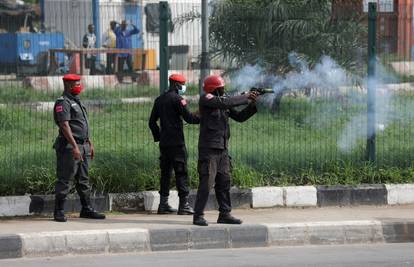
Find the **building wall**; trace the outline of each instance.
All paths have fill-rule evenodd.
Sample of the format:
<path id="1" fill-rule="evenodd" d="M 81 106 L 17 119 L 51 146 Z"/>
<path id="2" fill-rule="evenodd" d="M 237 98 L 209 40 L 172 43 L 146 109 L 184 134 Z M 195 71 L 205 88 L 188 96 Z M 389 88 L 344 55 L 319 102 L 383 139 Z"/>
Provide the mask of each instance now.
<path id="1" fill-rule="evenodd" d="M 410 60 L 413 43 L 413 0 L 380 0 L 381 3 L 387 3 L 385 7 L 380 7 L 377 20 L 378 50 L 381 53 L 389 53 L 398 55 L 401 59 Z M 370 0 L 358 0 L 354 1 L 348 0 L 334 0 L 333 9 L 333 14 L 340 18 L 344 18 L 345 14 L 357 13 L 365 16 L 365 20 L 367 23 L 367 14 L 363 12 L 367 10 L 367 3 L 372 1 Z M 391 2 L 393 5 L 393 11 L 392 8 Z"/>
<path id="2" fill-rule="evenodd" d="M 45 12 L 44 16 L 46 29 L 52 31 L 56 31 L 64 33 L 65 41 L 69 42 L 69 46 L 81 47 L 83 35 L 87 32 L 87 25 L 93 23 L 92 12 L 92 0 L 62 0 L 58 1 L 54 0 L 44 0 L 44 8 Z"/>
<path id="3" fill-rule="evenodd" d="M 87 32 L 87 26 L 93 22 L 92 4 L 92 0 L 45 0 L 45 21 L 46 27 L 53 31 L 59 31 L 64 33 L 66 39 L 76 47 L 81 47 L 83 35 Z M 131 3 L 119 0 L 99 0 L 100 26 L 100 35 L 96 37 L 102 39 L 104 34 L 109 28 L 109 24 L 112 19 L 119 22 L 126 18 L 126 8 L 141 4 L 139 2 Z M 140 28 L 141 24 L 138 20 L 132 22 Z M 139 14 L 140 17 L 143 14 Z"/>
<path id="4" fill-rule="evenodd" d="M 92 10 L 92 0 L 44 0 L 45 4 L 45 25 L 49 30 L 63 32 L 67 41 L 74 47 L 81 47 L 83 35 L 87 32 L 87 25 L 93 23 Z M 126 18 L 125 8 L 129 5 L 140 5 L 142 22 L 141 27 L 142 33 L 139 37 L 142 41 L 144 49 L 155 49 L 157 65 L 159 64 L 159 33 L 148 33 L 145 28 L 146 22 L 146 17 L 144 11 L 145 5 L 149 3 L 158 3 L 158 0 L 138 0 L 134 1 L 114 0 L 100 0 L 99 13 L 100 11 L 100 36 L 96 36 L 102 41 L 103 35 L 109 28 L 110 21 L 114 20 L 119 22 Z M 200 20 L 194 20 L 179 27 L 176 26 L 174 32 L 168 34 L 169 41 L 169 45 L 189 45 L 188 61 L 196 61 L 201 51 L 201 24 Z M 201 13 L 201 1 L 197 0 L 169 0 L 173 20 L 186 13 L 193 11 Z"/>
<path id="5" fill-rule="evenodd" d="M 398 55 L 406 59 L 411 59 L 411 55 L 413 44 L 413 0 L 399 0 L 398 3 L 398 39 L 397 37 L 398 43 Z"/>
<path id="6" fill-rule="evenodd" d="M 189 61 L 196 61 L 198 56 L 201 54 L 201 20 L 194 20 L 194 21 L 186 23 L 180 27 L 176 26 L 175 25 L 174 32 L 168 34 L 168 41 L 169 45 L 189 45 Z M 193 11 L 201 13 L 201 0 L 169 0 L 168 3 L 170 4 L 172 20 L 186 13 Z M 157 66 L 159 63 L 159 34 L 150 33 L 146 31 L 145 27 L 146 23 L 146 17 L 144 13 L 143 18 L 143 34 L 144 48 L 151 49 L 155 49 L 157 57 Z M 143 10 L 146 4 L 160 2 L 157 0 L 142 0 Z"/>

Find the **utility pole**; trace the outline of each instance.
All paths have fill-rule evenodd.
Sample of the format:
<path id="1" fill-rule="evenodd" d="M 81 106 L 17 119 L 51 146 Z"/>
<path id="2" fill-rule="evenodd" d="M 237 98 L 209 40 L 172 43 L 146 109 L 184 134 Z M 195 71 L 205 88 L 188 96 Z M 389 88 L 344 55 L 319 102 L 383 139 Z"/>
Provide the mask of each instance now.
<path id="1" fill-rule="evenodd" d="M 210 69 L 209 48 L 209 36 L 208 5 L 208 0 L 202 0 L 201 18 L 202 28 L 202 49 L 200 67 L 200 73 L 199 88 L 200 96 L 202 93 L 202 87 L 204 79 L 209 75 L 210 75 Z"/>
<path id="2" fill-rule="evenodd" d="M 169 15 L 168 2 L 166 1 L 159 2 L 160 24 L 160 94 L 168 90 L 168 79 L 169 59 L 168 36 L 168 25 Z"/>
<path id="3" fill-rule="evenodd" d="M 93 20 L 93 24 L 95 27 L 96 42 L 96 46 L 98 49 L 101 45 L 100 29 L 100 14 L 99 9 L 100 3 L 99 5 L 99 0 L 93 0 L 92 2 Z M 99 61 L 99 56 L 97 58 Z"/>
<path id="4" fill-rule="evenodd" d="M 377 3 L 369 3 L 368 24 L 368 70 L 367 93 L 367 139 L 366 158 L 368 161 L 375 162 L 376 158 L 376 143 L 375 145 L 376 135 L 375 133 L 376 129 L 376 125 L 375 106 L 376 98 L 375 94 L 376 88 L 375 82 L 376 68 L 376 32 L 377 10 Z"/>

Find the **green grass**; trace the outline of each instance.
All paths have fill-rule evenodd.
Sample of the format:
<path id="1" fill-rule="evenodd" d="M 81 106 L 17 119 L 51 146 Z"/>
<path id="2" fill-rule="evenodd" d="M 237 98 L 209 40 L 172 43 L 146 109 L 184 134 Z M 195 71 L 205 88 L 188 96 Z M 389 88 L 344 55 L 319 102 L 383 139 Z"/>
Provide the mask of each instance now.
<path id="1" fill-rule="evenodd" d="M 130 85 L 120 88 L 86 88 L 82 95 L 82 100 L 110 100 L 124 98 L 147 97 L 155 97 L 159 95 L 159 87 L 142 86 Z M 0 104 L 25 103 L 39 101 L 55 101 L 62 93 L 62 91 L 35 91 L 24 87 L 4 86 L 0 88 Z M 198 94 L 198 90 L 194 84 L 190 84 L 186 95 L 194 95 Z"/>
<path id="2" fill-rule="evenodd" d="M 233 183 L 241 188 L 266 185 L 347 184 L 376 183 L 388 182 L 393 183 L 414 182 L 413 150 L 414 145 L 411 141 L 414 131 L 414 118 L 395 119 L 386 130 L 377 136 L 378 164 L 372 165 L 364 162 L 365 140 L 360 140 L 355 148 L 348 153 L 341 151 L 337 145 L 338 139 L 346 123 L 355 115 L 365 110 L 365 98 L 351 103 L 349 99 L 315 99 L 311 101 L 303 98 L 284 97 L 279 112 L 273 113 L 261 106 L 258 114 L 243 124 L 231 122 L 231 136 L 230 153 L 233 159 Z M 94 190 L 101 192 L 127 192 L 145 190 L 157 190 L 159 186 L 158 144 L 154 143 L 147 125 L 152 104 L 112 104 L 90 110 L 92 137 L 96 150 L 96 158 L 91 166 L 90 174 Z M 0 109 L 0 195 L 52 193 L 54 189 L 55 177 L 55 157 L 52 145 L 58 129 L 53 122 L 51 112 L 41 112 L 32 110 L 28 107 L 17 105 L 9 105 Z M 189 154 L 190 186 L 195 189 L 198 184 L 198 176 L 196 171 L 198 126 L 186 125 L 185 132 Z M 405 95 L 394 100 L 396 114 L 410 114 L 410 105 L 414 102 L 412 95 Z M 116 95 L 111 96 L 112 92 L 102 92 L 102 98 L 112 97 L 117 100 Z M 131 88 L 131 95 L 142 95 L 139 89 Z M 84 94 L 85 99 L 93 96 Z M 191 105 L 192 111 L 197 108 Z"/>

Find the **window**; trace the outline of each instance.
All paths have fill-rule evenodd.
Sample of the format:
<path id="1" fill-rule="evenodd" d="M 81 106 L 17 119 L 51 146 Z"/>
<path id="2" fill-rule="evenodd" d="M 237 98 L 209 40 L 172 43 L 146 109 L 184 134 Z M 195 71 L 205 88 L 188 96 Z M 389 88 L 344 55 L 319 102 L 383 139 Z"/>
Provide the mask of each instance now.
<path id="1" fill-rule="evenodd" d="M 379 8 L 378 9 L 379 12 L 394 12 L 394 0 L 364 0 L 363 3 L 363 10 L 364 12 L 368 12 L 368 3 L 372 2 L 377 3 Z"/>

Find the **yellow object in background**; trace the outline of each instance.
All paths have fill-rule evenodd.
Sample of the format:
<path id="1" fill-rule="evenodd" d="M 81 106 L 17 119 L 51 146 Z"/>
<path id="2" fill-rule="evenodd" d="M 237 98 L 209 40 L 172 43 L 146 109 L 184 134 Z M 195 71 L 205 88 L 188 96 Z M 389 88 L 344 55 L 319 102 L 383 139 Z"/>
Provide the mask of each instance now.
<path id="1" fill-rule="evenodd" d="M 135 54 L 134 57 L 134 65 L 133 63 L 134 70 L 154 70 L 157 68 L 156 59 L 156 53 L 155 49 L 148 49 L 144 50 L 140 49 L 137 49 Z M 145 64 L 143 64 L 144 59 L 145 60 Z"/>

